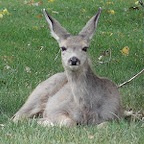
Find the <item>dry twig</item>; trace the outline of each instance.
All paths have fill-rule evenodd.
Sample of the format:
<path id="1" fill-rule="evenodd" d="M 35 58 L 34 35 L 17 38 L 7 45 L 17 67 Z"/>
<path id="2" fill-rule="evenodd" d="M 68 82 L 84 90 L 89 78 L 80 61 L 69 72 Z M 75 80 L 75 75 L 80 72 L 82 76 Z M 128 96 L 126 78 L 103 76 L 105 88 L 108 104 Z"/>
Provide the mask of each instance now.
<path id="1" fill-rule="evenodd" d="M 140 5 L 144 7 L 144 2 L 141 0 L 139 0 L 139 3 L 142 4 Z"/>
<path id="2" fill-rule="evenodd" d="M 118 84 L 118 88 L 122 87 L 130 82 L 137 77 L 143 73 L 144 73 L 144 69 L 141 70 L 141 71 L 128 80 L 119 85 Z"/>

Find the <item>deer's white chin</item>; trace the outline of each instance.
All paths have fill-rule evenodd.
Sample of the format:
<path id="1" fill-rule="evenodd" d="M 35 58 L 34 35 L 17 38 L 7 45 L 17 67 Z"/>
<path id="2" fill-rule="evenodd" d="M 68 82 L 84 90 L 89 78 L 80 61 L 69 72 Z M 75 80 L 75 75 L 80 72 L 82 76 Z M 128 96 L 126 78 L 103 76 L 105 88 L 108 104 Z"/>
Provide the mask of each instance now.
<path id="1" fill-rule="evenodd" d="M 76 66 L 68 66 L 68 69 L 72 71 L 77 71 L 79 69 L 79 65 L 74 65 Z"/>

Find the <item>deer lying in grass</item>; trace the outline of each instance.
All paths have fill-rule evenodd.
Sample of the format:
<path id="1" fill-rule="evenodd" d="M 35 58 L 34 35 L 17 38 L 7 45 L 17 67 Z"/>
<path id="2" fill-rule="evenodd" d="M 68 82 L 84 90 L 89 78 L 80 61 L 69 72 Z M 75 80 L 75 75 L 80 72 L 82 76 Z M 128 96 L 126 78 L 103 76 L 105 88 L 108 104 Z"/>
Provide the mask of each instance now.
<path id="1" fill-rule="evenodd" d="M 87 51 L 92 37 L 97 26 L 97 23 L 101 12 L 101 8 L 99 8 L 98 13 L 89 20 L 85 26 L 80 32 L 77 36 L 73 36 L 68 33 L 60 24 L 60 23 L 50 16 L 44 8 L 43 12 L 45 17 L 51 31 L 52 36 L 56 39 L 61 49 L 62 63 L 65 71 L 54 75 L 45 81 L 39 84 L 22 107 L 13 117 L 13 121 L 17 121 L 25 117 L 26 118 L 32 117 L 38 113 L 42 113 L 42 118 L 37 123 L 47 126 L 45 125 L 62 125 L 71 126 L 79 124 L 99 124 L 106 121 L 115 120 L 121 118 L 123 114 L 120 102 L 120 97 L 117 86 L 113 84 L 110 80 L 96 76 L 91 69 L 90 65 L 90 61 L 87 55 Z"/>

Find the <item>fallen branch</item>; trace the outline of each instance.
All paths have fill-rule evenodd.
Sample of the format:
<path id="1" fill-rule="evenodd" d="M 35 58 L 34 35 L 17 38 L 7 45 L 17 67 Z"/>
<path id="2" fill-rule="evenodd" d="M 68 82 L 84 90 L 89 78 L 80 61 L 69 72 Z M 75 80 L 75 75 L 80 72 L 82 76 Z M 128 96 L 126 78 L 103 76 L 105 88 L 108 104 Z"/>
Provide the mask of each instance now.
<path id="1" fill-rule="evenodd" d="M 130 82 L 137 77 L 143 73 L 144 73 L 144 69 L 141 70 L 141 71 L 128 80 L 119 85 L 118 84 L 118 88 L 122 87 Z"/>
<path id="2" fill-rule="evenodd" d="M 98 63 L 102 64 L 107 63 L 111 61 L 111 49 L 109 49 L 105 51 L 99 56 L 98 61 Z M 101 60 L 106 56 L 109 56 L 108 60 L 104 61 Z"/>
<path id="3" fill-rule="evenodd" d="M 139 0 L 139 3 L 142 4 L 140 5 L 144 7 L 144 2 L 141 0 Z"/>

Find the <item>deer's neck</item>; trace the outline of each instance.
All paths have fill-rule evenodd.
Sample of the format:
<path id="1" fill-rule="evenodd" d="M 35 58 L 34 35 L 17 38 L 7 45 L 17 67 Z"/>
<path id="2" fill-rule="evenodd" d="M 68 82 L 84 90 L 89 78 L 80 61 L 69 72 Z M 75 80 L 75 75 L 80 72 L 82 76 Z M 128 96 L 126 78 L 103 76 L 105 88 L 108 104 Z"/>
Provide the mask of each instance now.
<path id="1" fill-rule="evenodd" d="M 85 67 L 77 71 L 66 71 L 67 73 L 68 81 L 70 84 L 74 99 L 74 100 L 77 104 L 82 105 L 82 106 L 87 105 L 91 106 L 92 104 L 93 103 L 89 100 L 93 99 L 91 98 L 93 95 L 92 89 L 94 82 L 93 84 L 95 77 L 95 76 L 89 65 L 86 65 Z"/>

